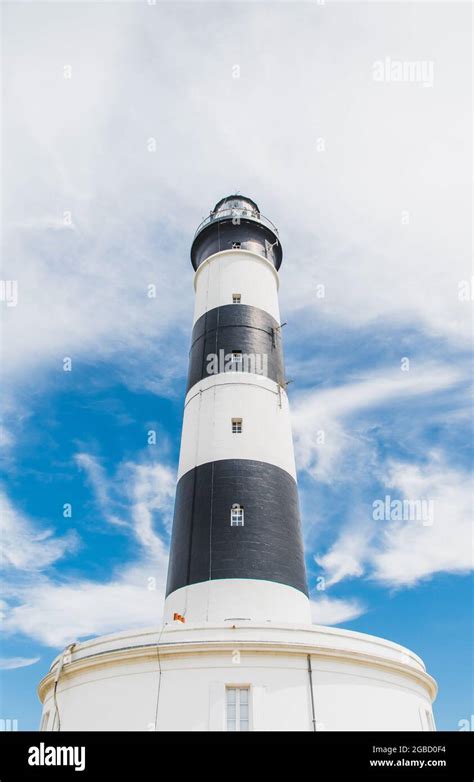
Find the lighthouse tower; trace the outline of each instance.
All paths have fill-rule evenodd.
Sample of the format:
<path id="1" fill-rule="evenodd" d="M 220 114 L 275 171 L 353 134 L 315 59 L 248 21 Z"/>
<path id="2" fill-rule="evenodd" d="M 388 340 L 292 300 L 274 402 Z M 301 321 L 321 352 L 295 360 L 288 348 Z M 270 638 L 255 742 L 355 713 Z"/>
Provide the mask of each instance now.
<path id="1" fill-rule="evenodd" d="M 435 730 L 432 709 L 437 686 L 418 656 L 394 642 L 353 631 L 312 624 L 303 552 L 295 466 L 284 367 L 278 293 L 282 249 L 277 230 L 251 198 L 233 194 L 219 201 L 197 230 L 190 250 L 194 271 L 195 304 L 165 604 L 160 626 L 128 631 L 71 644 L 54 661 L 38 688 L 43 707 L 41 730 L 264 731 Z"/>
<path id="2" fill-rule="evenodd" d="M 193 622 L 235 620 L 248 621 L 310 623 L 310 614 L 299 513 L 295 465 L 284 367 L 278 295 L 278 271 L 283 257 L 276 227 L 261 214 L 254 200 L 236 195 L 222 199 L 197 230 L 190 253 L 195 272 L 195 305 L 168 578 L 165 616 L 168 621 L 176 613 Z"/>

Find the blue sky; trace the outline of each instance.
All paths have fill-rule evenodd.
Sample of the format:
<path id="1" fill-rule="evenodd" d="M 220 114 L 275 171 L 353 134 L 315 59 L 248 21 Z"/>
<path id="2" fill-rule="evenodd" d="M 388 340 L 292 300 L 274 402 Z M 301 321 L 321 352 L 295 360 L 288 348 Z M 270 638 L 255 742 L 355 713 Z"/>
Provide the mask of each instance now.
<path id="1" fill-rule="evenodd" d="M 2 302 L 4 369 L 2 444 L 2 718 L 18 719 L 20 729 L 36 729 L 40 711 L 35 689 L 56 653 L 71 640 L 160 622 L 171 523 L 193 305 L 192 271 L 188 251 L 195 227 L 219 198 L 236 190 L 250 195 L 279 227 L 284 251 L 280 293 L 287 369 L 314 622 L 342 625 L 395 640 L 420 654 L 441 688 L 434 709 L 438 728 L 454 730 L 472 714 L 471 450 L 469 337 L 472 314 L 469 217 L 470 133 L 469 5 L 254 3 L 209 4 L 77 3 L 5 4 L 5 227 L 3 279 L 18 280 L 18 303 L 12 308 Z M 433 84 L 374 82 L 373 63 L 386 58 L 434 62 Z M 372 518 L 373 502 L 386 497 L 430 501 L 434 510 L 433 522 Z M 157 298 L 148 298 L 148 285 L 156 285 Z M 156 444 L 148 445 L 148 432 L 156 432 Z M 471 302 L 458 294 L 468 286 Z"/>

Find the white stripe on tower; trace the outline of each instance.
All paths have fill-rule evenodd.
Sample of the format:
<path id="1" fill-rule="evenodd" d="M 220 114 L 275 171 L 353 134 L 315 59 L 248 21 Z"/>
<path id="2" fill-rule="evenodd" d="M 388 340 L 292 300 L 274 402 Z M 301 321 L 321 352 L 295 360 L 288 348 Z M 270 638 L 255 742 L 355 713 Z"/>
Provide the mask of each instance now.
<path id="1" fill-rule="evenodd" d="M 241 295 L 241 304 L 258 307 L 268 313 L 279 323 L 280 319 L 278 296 L 279 280 L 277 272 L 272 262 L 255 253 L 241 250 L 233 250 L 215 253 L 202 262 L 196 271 L 194 283 L 196 297 L 193 326 L 206 311 L 232 303 L 235 294 Z"/>
<path id="2" fill-rule="evenodd" d="M 296 481 L 296 473 L 287 394 L 273 381 L 255 374 L 240 372 L 227 372 L 204 379 L 192 387 L 186 396 L 178 474 L 178 480 L 193 467 L 217 460 L 228 459 L 251 459 L 272 464 L 287 471 Z M 232 423 L 236 419 L 241 419 L 241 432 L 234 434 Z"/>
<path id="3" fill-rule="evenodd" d="M 198 229 L 190 252 L 195 270 L 196 297 L 187 394 L 185 404 L 165 610 L 167 622 L 177 613 L 194 622 L 240 619 L 300 623 L 310 621 L 299 514 L 294 457 L 288 401 L 285 389 L 278 298 L 278 269 L 282 259 L 276 228 L 260 215 L 257 204 L 242 196 L 230 196 L 217 204 L 210 218 Z M 243 367 L 236 363 L 229 368 L 228 356 L 241 352 Z"/>

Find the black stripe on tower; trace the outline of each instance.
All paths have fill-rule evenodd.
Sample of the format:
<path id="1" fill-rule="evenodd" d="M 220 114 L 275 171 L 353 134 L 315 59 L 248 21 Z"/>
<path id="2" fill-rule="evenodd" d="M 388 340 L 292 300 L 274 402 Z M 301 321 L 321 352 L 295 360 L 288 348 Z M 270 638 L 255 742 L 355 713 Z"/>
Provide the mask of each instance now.
<path id="1" fill-rule="evenodd" d="M 283 469 L 264 462 L 249 460 L 229 459 L 204 464 L 185 473 L 178 482 L 177 488 L 166 595 L 186 585 L 217 579 L 258 579 L 284 584 L 295 588 L 308 595 L 296 481 Z M 244 526 L 230 526 L 231 507 L 236 502 L 244 508 Z"/>
<path id="2" fill-rule="evenodd" d="M 241 304 L 229 304 L 209 310 L 197 320 L 193 328 L 189 364 L 187 391 L 197 382 L 214 374 L 215 370 L 209 362 L 209 356 L 229 355 L 234 351 L 239 351 L 243 354 L 257 356 L 255 365 L 261 375 L 264 366 L 263 357 L 266 357 L 264 374 L 272 380 L 284 386 L 284 367 L 280 325 L 271 315 L 260 308 Z"/>
<path id="3" fill-rule="evenodd" d="M 221 218 L 210 223 L 196 234 L 191 250 L 191 258 L 195 270 L 210 256 L 221 251 L 233 249 L 235 242 L 239 243 L 240 249 L 253 252 L 269 260 L 278 271 L 282 261 L 282 249 L 274 230 L 259 222 L 259 218 L 249 220 L 242 216 L 236 225 L 231 217 Z"/>

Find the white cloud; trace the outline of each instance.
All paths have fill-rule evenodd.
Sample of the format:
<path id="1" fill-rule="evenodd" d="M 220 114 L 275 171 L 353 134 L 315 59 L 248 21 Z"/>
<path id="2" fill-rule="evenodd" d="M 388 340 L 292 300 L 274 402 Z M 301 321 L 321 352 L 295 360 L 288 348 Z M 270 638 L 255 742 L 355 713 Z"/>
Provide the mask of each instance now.
<path id="1" fill-rule="evenodd" d="M 120 526 L 126 526 L 126 522 L 119 518 L 112 510 L 114 503 L 109 493 L 109 483 L 104 469 L 97 459 L 86 453 L 78 453 L 75 457 L 76 462 L 81 468 L 85 470 L 95 494 L 96 500 L 100 508 L 102 517 L 112 524 Z"/>
<path id="2" fill-rule="evenodd" d="M 315 561 L 324 570 L 327 587 L 349 577 L 358 577 L 364 575 L 367 548 L 373 533 L 373 528 L 359 519 L 356 524 L 352 523 L 344 528 L 337 541 L 325 555 L 315 555 Z"/>
<path id="3" fill-rule="evenodd" d="M 11 670 L 30 666 L 36 664 L 40 659 L 40 657 L 31 658 L 17 657 L 10 658 L 0 658 L 0 670 Z"/>
<path id="4" fill-rule="evenodd" d="M 394 400 L 398 401 L 424 395 L 428 396 L 438 391 L 453 387 L 465 379 L 465 372 L 446 366 L 426 363 L 404 371 L 400 369 L 387 369 L 371 372 L 364 377 L 354 377 L 343 385 L 321 390 L 313 390 L 295 397 L 292 401 L 292 420 L 297 465 L 315 478 L 328 483 L 337 482 L 341 473 L 341 461 L 365 448 L 364 436 L 344 423 L 349 416 L 364 410 L 375 409 Z M 367 470 L 368 457 L 365 453 L 360 469 Z M 320 443 L 317 438 L 320 432 L 324 432 L 324 442 Z"/>
<path id="5" fill-rule="evenodd" d="M 349 577 L 365 576 L 389 586 L 411 586 L 438 573 L 467 573 L 473 568 L 472 534 L 472 494 L 469 474 L 446 465 L 438 454 L 433 453 L 428 464 L 422 465 L 392 461 L 387 467 L 385 475 L 386 495 L 411 500 L 425 500 L 431 502 L 434 510 L 432 524 L 417 520 L 373 520 L 371 503 L 367 502 L 365 518 L 362 518 L 362 508 L 358 509 L 359 518 L 346 525 L 327 553 L 317 556 L 316 560 L 324 572 L 329 586 Z"/>
<path id="6" fill-rule="evenodd" d="M 465 149 L 469 131 L 469 40 L 463 37 L 469 9 L 408 9 L 388 5 L 381 14 L 360 3 L 348 13 L 343 3 L 328 10 L 311 4 L 244 5 L 222 4 L 207 16 L 206 48 L 193 32 L 202 21 L 202 5 L 77 4 L 11 4 L 5 9 L 7 78 L 5 105 L 6 216 L 12 226 L 5 274 L 19 282 L 19 305 L 6 312 L 6 369 L 17 377 L 58 367 L 64 354 L 88 360 L 114 356 L 117 365 L 137 356 L 136 382 L 149 382 L 150 356 L 159 355 L 163 365 L 175 366 L 175 354 L 160 350 L 168 330 L 190 325 L 193 291 L 188 252 L 194 228 L 219 197 L 237 188 L 250 193 L 280 226 L 285 253 L 282 290 L 285 310 L 315 309 L 314 283 L 325 283 L 324 313 L 336 322 L 355 326 L 377 320 L 418 325 L 432 334 L 458 338 L 469 331 L 469 306 L 458 301 L 458 281 L 469 277 L 469 219 L 461 205 L 470 183 Z M 407 40 L 436 60 L 435 87 L 377 84 L 372 81 L 372 62 L 384 55 L 405 48 Z M 147 283 L 157 284 L 157 300 L 146 299 Z M 70 210 L 74 229 L 58 227 Z M 447 24 L 458 32 L 454 38 L 439 35 Z M 156 138 L 157 152 L 147 152 L 148 138 Z M 326 151 L 316 152 L 316 139 L 324 137 Z M 235 61 L 241 66 L 240 79 L 231 78 Z M 402 210 L 410 212 L 410 225 L 401 225 Z M 64 79 L 64 65 L 72 66 L 72 79 Z"/>
<path id="7" fill-rule="evenodd" d="M 93 488 L 101 516 L 111 523 L 129 528 L 143 547 L 159 556 L 163 550 L 163 540 L 155 533 L 153 525 L 153 514 L 158 513 L 165 528 L 169 531 L 171 527 L 171 518 L 176 485 L 176 472 L 166 465 L 155 462 L 125 462 L 118 465 L 115 475 L 110 479 L 97 458 L 85 453 L 76 454 L 76 461 L 86 472 Z M 121 519 L 114 510 L 118 507 L 122 515 L 129 516 L 129 520 Z"/>
<path id="8" fill-rule="evenodd" d="M 143 546 L 143 558 L 118 571 L 106 582 L 93 581 L 85 577 L 67 580 L 43 576 L 39 571 L 54 563 L 76 546 L 76 536 L 54 537 L 51 531 L 38 529 L 33 522 L 17 512 L 7 499 L 3 515 L 5 545 L 3 551 L 6 563 L 15 569 L 11 579 L 3 585 L 4 600 L 0 601 L 3 630 L 9 634 L 20 633 L 55 648 L 76 639 L 160 622 L 164 597 L 168 559 L 167 546 L 153 527 L 154 514 L 158 513 L 164 526 L 169 526 L 175 488 L 174 472 L 166 466 L 156 463 L 139 463 L 127 462 L 119 466 L 113 480 L 108 479 L 98 460 L 87 454 L 79 454 L 78 461 L 91 478 L 101 515 L 116 524 L 114 504 L 130 505 L 126 520 L 120 523 Z M 32 581 L 31 570 L 38 571 Z"/>
<path id="9" fill-rule="evenodd" d="M 337 625 L 355 619 L 364 614 L 366 610 L 362 603 L 355 599 L 346 600 L 333 598 L 323 596 L 319 598 L 311 601 L 311 613 L 313 623 L 324 625 Z"/>
<path id="10" fill-rule="evenodd" d="M 393 585 L 411 585 L 440 572 L 467 574 L 473 567 L 473 500 L 471 478 L 470 474 L 455 470 L 442 462 L 438 455 L 433 455 L 431 463 L 423 466 L 394 462 L 389 466 L 386 483 L 388 488 L 398 490 L 405 499 L 427 499 L 433 503 L 433 523 L 424 525 L 420 522 L 406 521 L 376 522 L 387 526 L 378 536 L 378 548 L 371 553 L 372 578 Z"/>
<path id="11" fill-rule="evenodd" d="M 9 609 L 3 621 L 4 632 L 8 634 L 22 634 L 47 646 L 58 648 L 82 638 L 150 625 L 160 625 L 163 605 L 167 558 L 163 556 L 158 560 L 146 560 L 136 563 L 105 583 L 94 582 L 85 578 L 65 583 L 56 583 L 49 579 L 43 579 L 33 585 L 21 587 L 13 591 L 16 604 Z"/>
<path id="12" fill-rule="evenodd" d="M 78 543 L 77 535 L 72 531 L 61 537 L 56 537 L 52 529 L 36 527 L 24 514 L 16 510 L 5 493 L 1 491 L 0 498 L 2 509 L 0 516 L 0 525 L 2 544 L 0 551 L 0 562 L 4 568 L 12 568 L 27 571 L 39 571 L 51 565 L 68 553 L 76 550 Z"/>
<path id="13" fill-rule="evenodd" d="M 14 439 L 12 434 L 4 425 L 0 424 L 0 448 L 6 449 L 13 445 Z"/>
<path id="14" fill-rule="evenodd" d="M 162 515 L 166 527 L 170 532 L 171 526 L 171 515 L 176 487 L 176 476 L 174 471 L 163 465 L 157 464 L 128 465 L 132 475 L 130 495 L 133 502 L 132 515 L 135 533 L 142 545 L 159 554 L 162 550 L 163 545 L 161 539 L 153 532 L 153 511 L 159 511 Z"/>

